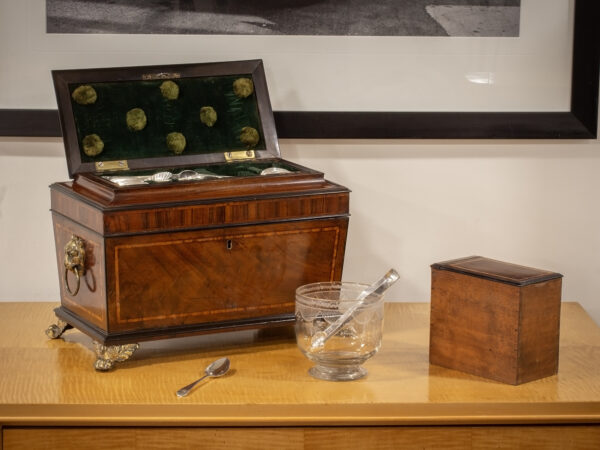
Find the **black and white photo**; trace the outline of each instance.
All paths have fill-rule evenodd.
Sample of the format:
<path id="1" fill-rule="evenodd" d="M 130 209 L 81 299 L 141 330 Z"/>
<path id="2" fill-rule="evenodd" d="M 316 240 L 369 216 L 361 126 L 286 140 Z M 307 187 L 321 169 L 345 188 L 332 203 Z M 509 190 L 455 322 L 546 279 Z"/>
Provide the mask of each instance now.
<path id="1" fill-rule="evenodd" d="M 223 34 L 246 35 L 315 35 L 348 36 L 460 36 L 483 37 L 519 37 L 520 0 L 386 0 L 374 2 L 359 0 L 169 0 L 47 0 L 47 33 L 115 33 L 138 34 Z"/>

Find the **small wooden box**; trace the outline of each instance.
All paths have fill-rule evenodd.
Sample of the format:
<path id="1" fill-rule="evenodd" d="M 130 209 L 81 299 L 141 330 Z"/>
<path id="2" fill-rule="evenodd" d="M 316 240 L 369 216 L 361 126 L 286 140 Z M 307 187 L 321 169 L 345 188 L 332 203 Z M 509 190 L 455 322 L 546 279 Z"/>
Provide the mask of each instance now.
<path id="1" fill-rule="evenodd" d="M 477 256 L 464 258 L 433 264 L 432 269 L 430 333 L 430 363 L 515 385 L 556 374 L 558 369 L 559 332 L 562 274 L 512 264 Z"/>

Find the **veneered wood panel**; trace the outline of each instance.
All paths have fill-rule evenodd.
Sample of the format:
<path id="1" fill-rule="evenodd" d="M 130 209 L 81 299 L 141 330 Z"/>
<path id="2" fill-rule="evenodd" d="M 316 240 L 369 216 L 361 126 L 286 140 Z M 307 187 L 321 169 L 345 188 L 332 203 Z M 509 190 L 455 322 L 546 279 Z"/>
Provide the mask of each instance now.
<path id="1" fill-rule="evenodd" d="M 118 449 L 146 450 L 174 448 L 181 449 L 214 448 L 261 450 L 265 448 L 327 450 L 339 448 L 360 450 L 369 449 L 485 449 L 585 449 L 596 450 L 600 442 L 600 426 L 484 426 L 480 427 L 446 426 L 426 427 L 292 427 L 260 428 L 253 427 L 195 428 L 162 427 L 158 428 L 84 428 L 5 428 L 3 438 L 4 450 L 32 450 L 53 448 L 70 449 L 109 450 Z"/>
<path id="2" fill-rule="evenodd" d="M 53 222 L 59 283 L 60 287 L 62 305 L 91 323 L 103 329 L 107 328 L 106 293 L 106 284 L 104 242 L 102 237 L 58 214 L 53 213 Z M 81 278 L 79 291 L 76 296 L 71 295 L 66 289 L 64 281 L 64 248 L 73 235 L 82 238 L 85 244 L 85 273 Z M 68 276 L 72 291 L 76 284 L 74 275 L 70 272 Z"/>
<path id="3" fill-rule="evenodd" d="M 521 320 L 519 328 L 519 349 L 518 382 L 520 383 L 555 374 L 558 370 L 559 354 L 559 338 L 562 278 L 558 278 L 547 282 L 522 287 L 521 300 Z"/>
<path id="4" fill-rule="evenodd" d="M 51 186 L 53 214 L 57 219 L 75 224 L 89 240 L 101 246 L 102 276 L 90 290 L 105 293 L 101 306 L 103 315 L 97 315 L 101 299 L 95 297 L 93 306 L 86 291 L 73 296 L 62 291 L 62 307 L 55 313 L 62 319 L 100 342 L 109 344 L 171 337 L 218 330 L 285 323 L 293 320 L 295 287 L 309 282 L 341 279 L 349 214 L 349 189 L 324 180 L 322 173 L 289 163 L 299 170 L 291 174 L 269 177 L 236 177 L 204 182 L 116 188 L 95 174 L 80 174 L 74 182 L 56 183 Z M 66 237 L 56 246 L 60 278 L 64 245 Z"/>
<path id="5" fill-rule="evenodd" d="M 432 270 L 430 349 L 430 363 L 439 365 L 499 380 L 515 382 L 517 373 L 519 306 L 519 289 L 514 286 L 443 270 Z"/>
<path id="6" fill-rule="evenodd" d="M 107 263 L 114 268 L 109 274 L 109 331 L 120 331 L 244 319 L 294 313 L 294 290 L 299 286 L 310 282 L 340 280 L 343 257 L 347 218 L 336 219 L 303 221 L 290 223 L 186 232 L 112 238 L 107 239 Z"/>
<path id="7" fill-rule="evenodd" d="M 508 274 L 534 278 L 531 283 L 520 285 L 505 280 L 484 278 L 478 273 L 464 273 L 432 267 L 431 311 L 430 326 L 430 363 L 515 385 L 556 374 L 558 366 L 558 343 L 561 295 L 561 274 L 526 268 L 516 271 L 521 267 L 494 261 L 496 268 L 509 267 Z M 481 264 L 485 268 L 491 264 Z"/>
<path id="8" fill-rule="evenodd" d="M 307 218 L 316 218 L 349 214 L 349 198 L 348 193 L 328 195 L 306 195 L 280 198 L 258 199 L 251 201 L 236 201 L 214 202 L 196 205 L 176 206 L 115 211 L 106 212 L 105 220 L 106 235 L 145 233 L 159 231 L 163 232 L 219 226 L 277 222 Z"/>
<path id="9" fill-rule="evenodd" d="M 33 450 L 54 448 L 68 450 L 105 450 L 126 449 L 130 450 L 161 449 L 214 449 L 218 448 L 231 449 L 303 449 L 303 430 L 291 428 L 61 428 L 44 428 L 38 429 L 17 428 L 7 430 L 5 434 L 4 450 L 15 450 L 22 449 Z"/>
<path id="10" fill-rule="evenodd" d="M 471 449 L 552 449 L 560 450 L 569 449 L 597 449 L 600 442 L 600 426 L 483 426 L 479 427 L 447 426 L 436 427 L 427 426 L 423 427 L 346 427 L 304 428 L 304 449 L 327 450 L 336 448 L 364 450 L 362 449 L 454 449 L 458 450 Z"/>
<path id="11" fill-rule="evenodd" d="M 51 185 L 51 210 L 78 223 L 87 228 L 101 234 L 104 232 L 103 215 L 101 210 L 85 202 L 78 196 L 69 195 L 71 191 L 58 184 Z M 67 183 L 69 186 L 71 183 Z"/>

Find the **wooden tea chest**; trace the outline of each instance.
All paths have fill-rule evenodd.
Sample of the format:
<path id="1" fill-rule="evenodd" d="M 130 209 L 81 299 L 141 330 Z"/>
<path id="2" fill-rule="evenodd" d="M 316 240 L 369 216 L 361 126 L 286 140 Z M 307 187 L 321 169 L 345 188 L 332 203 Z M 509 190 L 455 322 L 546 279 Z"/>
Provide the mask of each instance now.
<path id="1" fill-rule="evenodd" d="M 478 256 L 473 256 L 455 260 L 432 264 L 430 335 L 430 363 L 515 385 L 556 374 L 558 369 L 558 359 L 562 274 L 513 264 Z"/>
<path id="2" fill-rule="evenodd" d="M 323 173 L 281 159 L 262 63 L 257 60 L 240 62 L 57 71 L 53 72 L 71 181 L 51 185 L 51 203 L 62 304 L 55 311 L 59 321 L 47 330 L 48 336 L 56 338 L 72 326 L 94 338 L 98 358 L 95 367 L 103 371 L 131 355 L 140 341 L 219 331 L 284 324 L 294 321 L 294 291 L 302 283 L 341 280 L 349 215 L 349 189 L 326 180 Z"/>

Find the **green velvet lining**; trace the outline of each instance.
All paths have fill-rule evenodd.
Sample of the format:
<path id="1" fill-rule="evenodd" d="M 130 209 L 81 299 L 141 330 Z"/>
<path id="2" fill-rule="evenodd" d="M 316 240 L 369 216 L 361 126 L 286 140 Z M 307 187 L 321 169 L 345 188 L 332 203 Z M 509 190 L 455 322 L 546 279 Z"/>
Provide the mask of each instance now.
<path id="1" fill-rule="evenodd" d="M 234 92 L 233 83 L 240 78 L 252 79 L 252 75 L 226 76 L 171 79 L 179 88 L 177 98 L 173 98 L 173 90 L 160 89 L 165 80 L 84 83 L 95 91 L 97 98 L 93 101 L 93 92 L 87 88 L 72 94 L 82 83 L 69 85 L 82 162 L 142 159 L 149 158 L 243 150 L 249 148 L 260 150 L 266 149 L 258 109 L 256 95 L 254 91 L 247 97 L 240 97 Z M 103 144 L 101 152 L 92 157 L 99 147 L 95 137 L 95 148 L 88 147 L 84 152 L 84 138 L 96 134 Z M 243 136 L 248 126 L 258 131 L 258 142 L 249 142 Z M 184 138 L 178 137 L 167 142 L 167 136 L 171 133 L 180 133 Z M 145 115 L 145 124 L 138 111 L 127 114 L 136 108 L 141 109 Z M 214 111 L 206 109 L 201 113 L 202 107 L 211 107 Z"/>
<path id="2" fill-rule="evenodd" d="M 264 162 L 253 161 L 249 162 L 234 162 L 208 165 L 199 167 L 181 167 L 161 169 L 154 169 L 134 170 L 114 172 L 105 172 L 100 175 L 105 176 L 114 176 L 147 175 L 149 176 L 158 172 L 167 171 L 176 174 L 186 170 L 194 170 L 200 174 L 219 175 L 234 177 L 259 176 L 262 170 L 271 167 L 276 167 L 285 169 L 291 172 L 297 172 L 297 168 L 280 162 L 266 161 Z"/>

